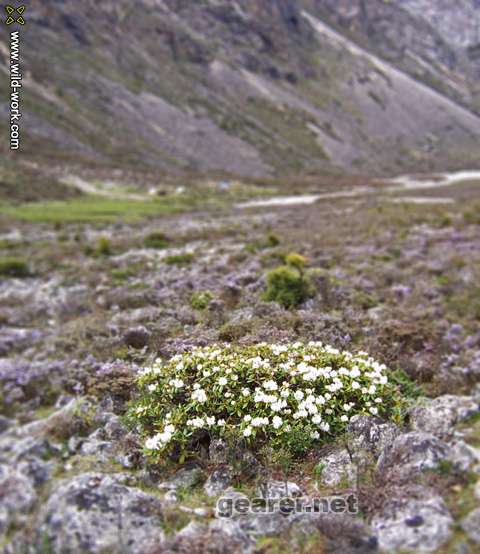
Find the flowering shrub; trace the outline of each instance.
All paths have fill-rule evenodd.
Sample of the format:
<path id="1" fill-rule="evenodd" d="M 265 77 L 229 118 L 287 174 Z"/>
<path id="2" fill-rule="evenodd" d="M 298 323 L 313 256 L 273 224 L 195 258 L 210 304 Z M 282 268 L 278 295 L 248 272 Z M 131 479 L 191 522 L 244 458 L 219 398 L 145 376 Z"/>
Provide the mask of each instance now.
<path id="1" fill-rule="evenodd" d="M 130 408 L 130 418 L 139 425 L 146 438 L 145 451 L 152 456 L 159 456 L 175 450 L 185 452 L 191 449 L 199 435 L 207 433 L 212 437 L 234 435 L 243 439 L 248 445 L 259 448 L 265 445 L 297 452 L 307 450 L 314 442 L 327 440 L 342 432 L 353 415 L 360 414 L 388 416 L 399 401 L 396 387 L 388 381 L 387 368 L 363 352 L 352 354 L 318 342 L 298 343 L 287 345 L 269 345 L 264 343 L 248 347 L 216 346 L 194 348 L 191 352 L 174 356 L 165 365 L 158 359 L 152 366 L 141 371 L 139 378 L 141 395 Z"/>

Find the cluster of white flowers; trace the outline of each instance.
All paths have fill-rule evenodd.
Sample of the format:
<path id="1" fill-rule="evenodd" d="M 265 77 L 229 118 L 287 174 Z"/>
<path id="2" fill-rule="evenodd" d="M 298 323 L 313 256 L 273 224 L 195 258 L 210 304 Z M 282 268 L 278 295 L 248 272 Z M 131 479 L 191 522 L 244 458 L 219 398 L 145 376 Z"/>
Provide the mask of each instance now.
<path id="1" fill-rule="evenodd" d="M 150 450 L 161 450 L 164 446 L 170 442 L 175 431 L 174 425 L 168 423 L 165 427 L 163 432 L 157 434 L 152 437 L 147 439 L 145 443 L 145 447 Z"/>
<path id="2" fill-rule="evenodd" d="M 149 368 L 142 371 L 139 378 L 146 393 L 132 411 L 133 417 L 140 421 L 147 434 L 150 429 L 159 429 L 167 421 L 163 431 L 147 439 L 145 445 L 148 451 L 161 451 L 175 441 L 185 447 L 198 429 L 221 435 L 224 429 L 234 430 L 246 440 L 283 440 L 294 431 L 302 433 L 314 440 L 327 438 L 331 433 L 341 432 L 353 416 L 358 414 L 379 415 L 386 414 L 393 389 L 389 383 L 386 366 L 376 361 L 363 352 L 354 354 L 317 342 L 303 343 L 297 342 L 293 344 L 261 344 L 245 347 L 218 346 L 197 348 L 188 353 L 175 356 L 163 365 L 159 359 Z"/>

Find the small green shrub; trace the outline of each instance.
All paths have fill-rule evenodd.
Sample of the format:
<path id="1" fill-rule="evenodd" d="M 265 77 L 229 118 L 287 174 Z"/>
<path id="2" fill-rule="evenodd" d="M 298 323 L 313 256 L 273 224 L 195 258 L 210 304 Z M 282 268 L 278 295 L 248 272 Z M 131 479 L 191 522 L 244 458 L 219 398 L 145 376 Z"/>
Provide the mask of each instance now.
<path id="1" fill-rule="evenodd" d="M 213 294 L 208 291 L 197 291 L 192 294 L 190 301 L 190 305 L 193 309 L 201 311 L 206 309 L 208 305 L 213 298 Z"/>
<path id="2" fill-rule="evenodd" d="M 374 295 L 364 291 L 356 291 L 353 299 L 356 305 L 357 305 L 363 309 L 366 310 L 376 307 L 379 303 L 379 299 Z"/>
<path id="3" fill-rule="evenodd" d="M 272 270 L 267 273 L 267 289 L 262 298 L 267 301 L 278 302 L 286 308 L 295 307 L 314 296 L 314 288 L 310 278 L 301 271 L 297 269 L 286 266 L 281 266 Z"/>
<path id="4" fill-rule="evenodd" d="M 262 343 L 252 346 L 235 347 L 214 345 L 193 350 L 173 357 L 164 365 L 159 359 L 150 367 L 143 370 L 138 381 L 140 394 L 130 407 L 128 417 L 132 424 L 140 428 L 145 438 L 146 454 L 158 459 L 165 455 L 174 454 L 183 458 L 194 451 L 201 436 L 234 438 L 260 452 L 268 448 L 297 456 L 309 450 L 315 442 L 324 442 L 343 432 L 352 416 L 362 414 L 387 417 L 397 413 L 404 401 L 396 386 L 390 382 L 388 369 L 364 353 L 353 354 L 314 342 L 283 345 Z"/>
<path id="5" fill-rule="evenodd" d="M 280 241 L 278 237 L 272 233 L 269 233 L 265 239 L 252 242 L 245 245 L 245 251 L 251 254 L 253 254 L 260 250 L 263 250 L 269 248 L 274 248 L 280 244 Z"/>
<path id="6" fill-rule="evenodd" d="M 190 264 L 194 259 L 194 255 L 191 253 L 185 253 L 181 254 L 167 256 L 165 259 L 165 263 L 169 265 L 177 265 L 181 266 Z"/>
<path id="7" fill-rule="evenodd" d="M 166 235 L 160 232 L 153 232 L 146 236 L 144 240 L 144 245 L 146 248 L 157 249 L 163 249 L 168 247 L 170 242 Z"/>
<path id="8" fill-rule="evenodd" d="M 25 260 L 17 258 L 0 258 L 0 276 L 18 278 L 26 278 L 32 275 L 31 274 L 28 264 Z"/>
<path id="9" fill-rule="evenodd" d="M 463 215 L 463 218 L 466 224 L 473 224 L 480 225 L 480 203 L 479 203 L 475 205 L 470 209 L 466 210 Z"/>
<path id="10" fill-rule="evenodd" d="M 307 263 L 307 259 L 303 256 L 297 253 L 293 252 L 291 253 L 290 253 L 285 257 L 285 261 L 286 265 L 294 268 L 301 272 L 303 271 Z"/>
<path id="11" fill-rule="evenodd" d="M 97 239 L 95 253 L 100 256 L 109 256 L 112 254 L 112 250 L 110 241 L 107 237 L 103 236 L 102 236 Z"/>

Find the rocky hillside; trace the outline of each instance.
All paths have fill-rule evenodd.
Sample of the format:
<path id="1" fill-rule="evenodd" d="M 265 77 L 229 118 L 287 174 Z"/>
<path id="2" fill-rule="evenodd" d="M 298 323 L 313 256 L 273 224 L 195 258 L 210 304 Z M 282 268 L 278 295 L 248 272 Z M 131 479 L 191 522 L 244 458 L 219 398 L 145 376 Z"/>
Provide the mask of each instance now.
<path id="1" fill-rule="evenodd" d="M 23 99 L 23 151 L 13 160 L 44 163 L 45 159 L 63 165 L 150 167 L 167 171 L 216 171 L 259 176 L 341 168 L 359 173 L 474 165 L 480 133 L 479 106 L 478 5 L 467 0 L 455 3 L 413 0 L 391 1 L 275 0 L 267 3 L 256 0 L 204 0 L 193 3 L 180 0 L 140 0 L 133 5 L 125 0 L 112 2 L 33 0 L 29 3 L 28 24 L 22 31 L 22 54 L 25 89 Z M 1 79 L 0 132 L 6 136 L 8 80 Z M 0 38 L 0 71 L 8 71 L 8 35 L 3 32 Z M 8 160 L 7 141 L 1 143 L 1 155 Z"/>

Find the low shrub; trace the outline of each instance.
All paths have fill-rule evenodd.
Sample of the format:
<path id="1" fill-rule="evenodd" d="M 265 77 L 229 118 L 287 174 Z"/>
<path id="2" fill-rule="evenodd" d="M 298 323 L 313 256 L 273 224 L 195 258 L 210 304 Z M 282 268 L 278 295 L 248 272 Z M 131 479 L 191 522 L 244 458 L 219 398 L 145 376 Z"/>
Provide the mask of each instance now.
<path id="1" fill-rule="evenodd" d="M 112 253 L 112 249 L 110 241 L 107 237 L 103 236 L 102 236 L 98 238 L 97 243 L 97 247 L 96 249 L 98 254 L 102 256 L 110 256 Z"/>
<path id="2" fill-rule="evenodd" d="M 25 260 L 17 258 L 0 258 L 0 276 L 18 278 L 25 278 L 31 276 L 31 273 L 28 264 Z"/>
<path id="3" fill-rule="evenodd" d="M 263 296 L 264 300 L 273 302 L 277 302 L 287 308 L 291 308 L 297 306 L 315 295 L 315 293 L 313 285 L 309 277 L 302 271 L 296 268 L 285 266 L 281 266 L 272 270 L 267 273 L 267 289 Z"/>
<path id="4" fill-rule="evenodd" d="M 208 291 L 197 291 L 192 294 L 190 301 L 190 305 L 193 309 L 201 311 L 206 309 L 208 305 L 213 298 L 213 294 Z"/>
<path id="5" fill-rule="evenodd" d="M 390 416 L 399 413 L 403 401 L 396 385 L 390 382 L 386 367 L 364 353 L 353 354 L 314 342 L 306 344 L 298 342 L 286 345 L 220 346 L 198 347 L 187 353 L 175 356 L 164 364 L 159 360 L 141 372 L 139 383 L 140 394 L 129 409 L 129 419 L 144 433 L 146 453 L 156 459 L 171 453 L 182 458 L 193 451 L 202 437 L 236 439 L 257 450 L 269 447 L 298 455 L 310 449 L 315 442 L 324 442 L 343 432 L 352 416 L 359 414 Z"/>
<path id="6" fill-rule="evenodd" d="M 297 253 L 293 252 L 286 255 L 285 260 L 286 265 L 294 268 L 301 272 L 303 271 L 308 261 L 305 257 Z"/>
<path id="7" fill-rule="evenodd" d="M 144 240 L 144 245 L 146 248 L 157 249 L 163 249 L 168 247 L 170 242 L 166 235 L 160 232 L 153 232 L 146 236 Z"/>

